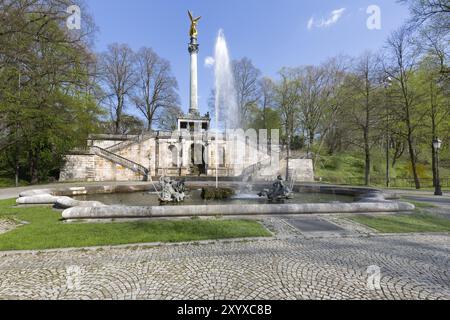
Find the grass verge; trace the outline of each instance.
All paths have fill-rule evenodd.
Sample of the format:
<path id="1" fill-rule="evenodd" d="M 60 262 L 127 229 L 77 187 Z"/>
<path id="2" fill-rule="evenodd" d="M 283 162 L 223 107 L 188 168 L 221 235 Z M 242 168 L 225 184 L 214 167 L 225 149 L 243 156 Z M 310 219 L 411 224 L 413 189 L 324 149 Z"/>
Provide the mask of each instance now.
<path id="1" fill-rule="evenodd" d="M 424 209 L 429 208 L 436 208 L 437 206 L 428 202 L 419 201 L 415 201 L 407 199 L 403 199 L 401 200 L 412 204 L 415 205 L 416 208 L 420 208 Z"/>
<path id="2" fill-rule="evenodd" d="M 13 179 L 8 178 L 0 177 L 0 188 L 11 188 L 16 186 L 15 184 L 15 180 Z M 25 186 L 29 184 L 25 181 L 21 180 L 19 182 L 19 186 Z"/>
<path id="3" fill-rule="evenodd" d="M 155 242 L 175 242 L 256 237 L 262 237 L 271 235 L 259 222 L 250 220 L 203 220 L 199 219 L 172 221 L 143 221 L 116 223 L 78 223 L 66 224 L 60 221 L 61 213 L 53 210 L 48 207 L 30 207 L 24 208 L 14 207 L 15 200 L 1 200 L 0 205 L 0 219 L 13 219 L 29 223 L 7 233 L 0 235 L 0 251 L 17 250 L 35 250 L 61 248 L 71 248 L 110 245 Z"/>
<path id="4" fill-rule="evenodd" d="M 380 216 L 352 216 L 350 219 L 358 223 L 365 225 L 382 233 L 410 233 L 441 232 L 450 232 L 450 220 L 448 219 L 431 214 L 418 211 L 416 213 L 407 215 L 407 214 Z"/>

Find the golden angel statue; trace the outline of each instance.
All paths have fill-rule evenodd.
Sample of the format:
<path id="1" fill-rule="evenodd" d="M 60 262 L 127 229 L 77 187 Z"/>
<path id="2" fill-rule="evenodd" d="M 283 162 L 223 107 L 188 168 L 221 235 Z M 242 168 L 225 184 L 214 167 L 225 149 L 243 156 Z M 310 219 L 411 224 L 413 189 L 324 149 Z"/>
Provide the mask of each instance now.
<path id="1" fill-rule="evenodd" d="M 198 22 L 201 18 L 201 17 L 194 18 L 191 12 L 189 11 L 188 10 L 189 17 L 191 21 L 190 33 L 190 37 L 193 38 L 197 38 L 198 34 L 197 30 L 197 26 Z"/>

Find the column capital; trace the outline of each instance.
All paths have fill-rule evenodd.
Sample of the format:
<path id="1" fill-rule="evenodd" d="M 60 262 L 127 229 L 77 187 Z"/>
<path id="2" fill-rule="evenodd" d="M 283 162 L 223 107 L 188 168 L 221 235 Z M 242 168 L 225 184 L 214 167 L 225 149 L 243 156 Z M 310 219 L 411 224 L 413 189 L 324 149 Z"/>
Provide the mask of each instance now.
<path id="1" fill-rule="evenodd" d="M 196 53 L 196 55 L 199 51 L 199 44 L 190 43 L 189 46 L 189 48 L 188 49 L 190 54 Z"/>
<path id="2" fill-rule="evenodd" d="M 196 37 L 191 37 L 191 38 L 188 49 L 190 54 L 194 53 L 198 53 L 199 51 L 199 45 Z"/>

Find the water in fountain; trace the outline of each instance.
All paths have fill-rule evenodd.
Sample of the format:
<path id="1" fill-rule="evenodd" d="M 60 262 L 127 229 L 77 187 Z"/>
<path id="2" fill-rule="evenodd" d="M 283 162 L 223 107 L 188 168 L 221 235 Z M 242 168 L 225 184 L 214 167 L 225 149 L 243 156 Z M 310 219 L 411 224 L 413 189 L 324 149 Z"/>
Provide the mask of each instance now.
<path id="1" fill-rule="evenodd" d="M 218 130 L 221 126 L 224 129 L 235 129 L 239 127 L 239 112 L 237 102 L 237 98 L 232 67 L 232 63 L 230 57 L 229 52 L 223 30 L 219 30 L 218 36 L 216 41 L 214 58 L 215 62 L 215 102 L 216 146 L 216 155 L 219 155 L 217 143 L 219 134 Z M 216 186 L 218 189 L 219 178 L 218 165 L 218 158 L 216 164 Z M 218 120 L 222 118 L 222 123 Z"/>
<path id="2" fill-rule="evenodd" d="M 224 129 L 235 129 L 239 127 L 239 112 L 237 102 L 237 98 L 232 67 L 232 63 L 230 57 L 229 52 L 223 30 L 219 30 L 218 36 L 216 41 L 215 50 L 215 102 L 216 124 L 216 129 L 220 128 L 219 117 L 222 118 L 222 125 Z"/>
<path id="3" fill-rule="evenodd" d="M 250 183 L 246 183 L 248 184 L 243 184 L 238 187 L 236 191 L 238 193 L 231 197 L 231 199 L 236 200 L 251 200 L 260 199 L 260 198 L 257 193 L 253 189 L 253 185 Z"/>

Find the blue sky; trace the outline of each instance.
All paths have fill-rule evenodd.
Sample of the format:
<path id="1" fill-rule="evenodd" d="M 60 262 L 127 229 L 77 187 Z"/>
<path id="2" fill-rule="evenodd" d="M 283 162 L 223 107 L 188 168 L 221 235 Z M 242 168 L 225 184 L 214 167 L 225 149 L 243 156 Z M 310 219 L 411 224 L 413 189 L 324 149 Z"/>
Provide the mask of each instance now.
<path id="1" fill-rule="evenodd" d="M 223 28 L 232 58 L 237 59 L 246 56 L 267 76 L 276 77 L 278 70 L 285 66 L 296 66 L 319 63 L 330 57 L 340 54 L 357 55 L 367 50 L 379 50 L 390 33 L 403 24 L 408 15 L 407 8 L 392 0 L 192 0 L 91 0 L 87 3 L 99 29 L 95 50 L 103 51 L 110 42 L 127 43 L 135 50 L 143 46 L 152 47 L 158 54 L 171 62 L 174 75 L 178 80 L 183 111 L 188 110 L 189 78 L 189 56 L 187 51 L 189 24 L 187 9 L 193 10 L 194 14 L 203 16 L 199 26 L 200 53 L 199 58 L 199 85 L 200 107 L 203 112 L 207 112 L 207 103 L 210 91 L 213 85 L 213 70 L 204 65 L 205 59 L 213 54 L 214 45 L 218 30 Z M 370 5 L 377 5 L 381 10 L 381 30 L 369 30 L 365 24 L 370 15 L 365 12 Z"/>

